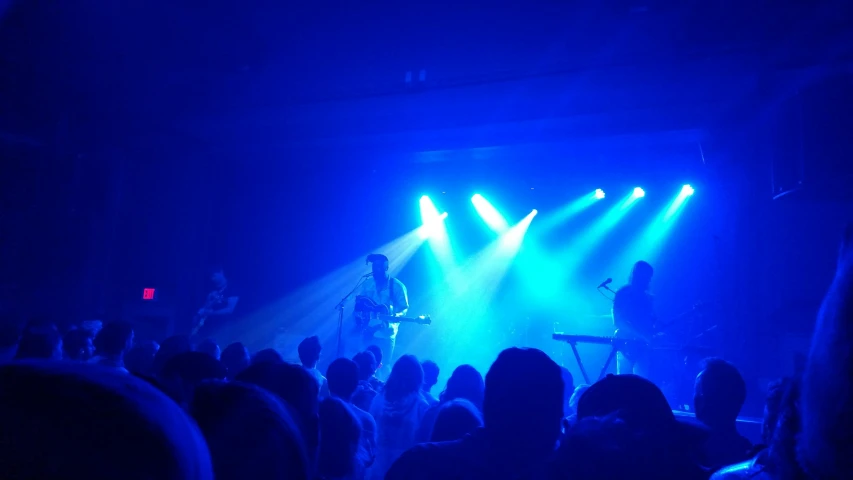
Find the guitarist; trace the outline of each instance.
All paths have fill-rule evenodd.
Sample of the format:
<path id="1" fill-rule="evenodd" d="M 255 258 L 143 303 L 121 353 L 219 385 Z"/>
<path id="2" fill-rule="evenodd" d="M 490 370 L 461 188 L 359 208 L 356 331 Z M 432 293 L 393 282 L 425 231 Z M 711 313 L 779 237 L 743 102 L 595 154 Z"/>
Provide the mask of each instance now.
<path id="1" fill-rule="evenodd" d="M 388 258 L 381 254 L 372 254 L 367 257 L 367 262 L 372 265 L 372 273 L 361 285 L 356 298 L 365 297 L 375 302 L 384 313 L 396 317 L 404 317 L 409 307 L 407 291 L 406 287 L 399 279 L 391 277 L 388 272 L 389 266 Z M 369 328 L 363 332 L 362 340 L 364 344 L 362 348 L 372 345 L 377 345 L 382 352 L 382 358 L 386 359 L 387 365 L 393 365 L 392 357 L 400 322 L 383 322 Z"/>
<path id="2" fill-rule="evenodd" d="M 656 335 L 653 297 L 649 292 L 650 285 L 653 274 L 653 267 L 645 261 L 639 261 L 634 264 L 628 284 L 617 291 L 614 297 L 612 315 L 616 329 L 615 337 L 627 340 L 637 340 L 629 343 L 617 352 L 617 374 L 628 374 L 632 373 L 647 377 L 651 352 L 647 345 Z"/>
<path id="3" fill-rule="evenodd" d="M 208 295 L 205 304 L 195 315 L 192 336 L 198 335 L 200 331 L 208 331 L 212 318 L 216 318 L 212 321 L 219 324 L 219 319 L 226 318 L 232 315 L 238 302 L 239 297 L 231 287 L 226 277 L 222 268 L 215 268 L 212 270 L 211 281 L 214 288 Z"/>

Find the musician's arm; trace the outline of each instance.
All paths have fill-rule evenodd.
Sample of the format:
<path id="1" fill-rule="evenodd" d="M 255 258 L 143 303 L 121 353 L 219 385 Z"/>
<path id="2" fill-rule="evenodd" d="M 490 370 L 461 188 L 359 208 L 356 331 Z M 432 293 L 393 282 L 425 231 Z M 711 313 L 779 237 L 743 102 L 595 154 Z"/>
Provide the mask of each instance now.
<path id="1" fill-rule="evenodd" d="M 409 307 L 409 303 L 408 298 L 407 289 L 402 282 L 398 282 L 395 287 L 400 287 L 395 289 L 395 298 L 393 300 L 395 306 L 399 305 L 401 308 L 393 314 L 398 317 L 405 316 L 407 312 Z"/>
<path id="2" fill-rule="evenodd" d="M 214 310 L 210 310 L 207 314 L 211 316 L 224 315 L 229 315 L 233 313 L 239 300 L 239 296 L 234 296 L 226 298 L 226 306 L 220 309 Z"/>

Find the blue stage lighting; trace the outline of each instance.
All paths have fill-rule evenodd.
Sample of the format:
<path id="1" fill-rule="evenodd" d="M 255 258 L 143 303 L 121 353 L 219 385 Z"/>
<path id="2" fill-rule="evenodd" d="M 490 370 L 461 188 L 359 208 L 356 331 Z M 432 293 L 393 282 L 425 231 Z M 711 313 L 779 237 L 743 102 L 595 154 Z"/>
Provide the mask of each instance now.
<path id="1" fill-rule="evenodd" d="M 681 190 L 682 195 L 686 196 L 690 196 L 694 193 L 694 189 L 691 185 L 687 184 L 682 187 L 682 192 Z"/>
<path id="2" fill-rule="evenodd" d="M 637 198 L 640 198 L 645 196 L 645 193 L 643 189 L 639 187 L 636 187 L 633 192 L 633 196 Z"/>
<path id="3" fill-rule="evenodd" d="M 596 189 L 594 195 L 596 199 L 601 199 L 605 198 L 605 192 L 601 189 Z"/>

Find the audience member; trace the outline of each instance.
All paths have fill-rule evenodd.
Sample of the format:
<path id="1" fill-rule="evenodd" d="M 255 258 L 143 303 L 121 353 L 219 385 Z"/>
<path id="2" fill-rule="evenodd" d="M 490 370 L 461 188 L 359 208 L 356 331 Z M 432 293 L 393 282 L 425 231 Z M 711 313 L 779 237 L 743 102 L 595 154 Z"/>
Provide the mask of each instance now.
<path id="1" fill-rule="evenodd" d="M 173 357 L 168 361 L 157 377 L 160 386 L 177 402 L 186 407 L 191 400 L 197 386 L 207 380 L 224 380 L 226 375 L 225 368 L 216 360 L 207 354 L 199 352 L 184 352 Z"/>
<path id="2" fill-rule="evenodd" d="M 251 359 L 248 349 L 240 342 L 236 342 L 227 346 L 221 355 L 220 360 L 227 371 L 228 379 L 233 379 L 250 365 Z"/>
<path id="3" fill-rule="evenodd" d="M 770 412 L 765 415 L 765 428 L 762 433 L 768 446 L 757 454 L 753 459 L 719 469 L 710 479 L 715 480 L 807 480 L 808 478 L 797 463 L 796 440 L 800 432 L 799 397 L 800 393 L 799 380 L 792 380 L 778 383 L 772 386 L 768 394 L 768 402 L 766 409 Z M 774 422 L 768 418 L 776 418 Z M 784 391 L 779 395 L 780 390 Z"/>
<path id="4" fill-rule="evenodd" d="M 85 362 L 92 358 L 94 350 L 93 338 L 88 331 L 79 328 L 75 328 L 68 331 L 63 337 L 63 358 L 70 361 Z"/>
<path id="5" fill-rule="evenodd" d="M 378 449 L 376 462 L 370 473 L 371 477 L 382 478 L 394 462 L 402 453 L 416 444 L 415 434 L 428 407 L 421 393 L 423 381 L 423 369 L 415 356 L 405 354 L 394 364 L 387 382 L 381 389 L 371 405 L 370 412 L 377 424 L 377 441 Z"/>
<path id="6" fill-rule="evenodd" d="M 848 223 L 843 236 L 837 262 L 835 277 L 825 296 L 820 310 L 802 380 L 802 430 L 798 448 L 803 467 L 811 477 L 817 480 L 847 478 L 853 478 L 853 443 L 849 440 L 853 427 L 853 391 L 850 380 L 853 376 L 853 223 Z"/>
<path id="7" fill-rule="evenodd" d="M 205 437 L 211 454 L 216 480 L 247 479 L 311 479 L 310 466 L 301 434 L 287 409 L 276 396 L 257 386 L 239 382 L 226 383 L 217 381 L 207 381 L 198 386 L 189 409 Z"/>
<path id="8" fill-rule="evenodd" d="M 201 341 L 196 348 L 196 351 L 204 353 L 209 355 L 217 360 L 221 360 L 221 351 L 219 346 L 214 339 L 207 338 Z"/>
<path id="9" fill-rule="evenodd" d="M 318 454 L 317 470 L 320 478 L 329 480 L 338 479 L 359 479 L 364 478 L 364 469 L 358 458 L 358 453 L 362 431 L 358 421 L 349 408 L 341 399 L 330 397 L 320 401 L 320 442 Z"/>
<path id="10" fill-rule="evenodd" d="M 319 444 L 318 389 L 316 382 L 303 367 L 282 362 L 280 363 L 260 363 L 252 365 L 238 375 L 235 380 L 260 386 L 277 395 L 291 410 L 305 441 L 307 454 L 313 468 L 316 461 L 317 448 Z"/>
<path id="11" fill-rule="evenodd" d="M 376 363 L 374 355 L 368 351 L 358 353 L 354 356 L 353 360 L 358 367 L 358 386 L 356 391 L 353 396 L 352 403 L 356 406 L 365 411 L 369 411 L 371 405 L 378 392 L 371 386 L 370 380 L 374 374 L 376 369 Z"/>
<path id="12" fill-rule="evenodd" d="M 461 365 L 453 371 L 444 390 L 440 395 L 440 403 L 428 409 L 418 429 L 416 436 L 417 442 L 428 442 L 432 436 L 433 427 L 441 405 L 447 402 L 457 399 L 469 400 L 478 410 L 482 409 L 485 385 L 481 374 L 472 365 Z"/>
<path id="13" fill-rule="evenodd" d="M 127 372 L 124 366 L 124 355 L 132 348 L 134 337 L 133 327 L 130 323 L 120 321 L 106 324 L 96 337 L 94 342 L 96 355 L 89 360 L 89 363 L 110 367 L 117 368 L 123 371 Z"/>
<path id="14" fill-rule="evenodd" d="M 547 472 L 546 461 L 553 453 L 561 432 L 564 387 L 559 366 L 544 353 L 534 349 L 510 348 L 502 352 L 486 374 L 483 407 L 484 427 L 458 441 L 419 445 L 404 453 L 387 474 L 387 480 L 407 479 L 486 478 L 541 478 Z"/>
<path id="15" fill-rule="evenodd" d="M 192 346 L 189 337 L 185 335 L 177 335 L 166 338 L 160 345 L 160 347 L 156 352 L 151 370 L 153 375 L 158 375 L 169 360 L 176 355 L 187 352 L 192 351 Z"/>
<path id="16" fill-rule="evenodd" d="M 783 378 L 768 384 L 767 393 L 765 400 L 761 433 L 762 437 L 762 447 L 768 447 L 773 437 L 774 433 L 783 405 L 784 398 L 787 393 L 792 382 L 791 378 Z"/>
<path id="17" fill-rule="evenodd" d="M 567 417 L 572 414 L 570 404 L 571 398 L 574 393 L 575 388 L 573 376 L 569 370 L 565 367 L 561 366 L 561 372 L 564 384 L 564 416 Z"/>
<path id="18" fill-rule="evenodd" d="M 708 437 L 708 430 L 704 426 L 676 418 L 661 390 L 649 380 L 633 374 L 610 375 L 590 386 L 580 399 L 576 410 L 579 423 L 585 419 L 613 416 L 626 425 L 630 434 L 623 447 L 638 455 L 625 461 L 635 462 L 631 468 L 644 472 L 636 478 L 646 478 L 650 475 L 659 477 L 665 474 L 667 478 L 680 479 L 706 479 L 709 473 L 702 468 L 696 457 Z M 652 470 L 639 470 L 643 466 Z"/>
<path id="19" fill-rule="evenodd" d="M 137 342 L 126 355 L 124 359 L 125 367 L 128 371 L 135 375 L 143 377 L 150 377 L 154 375 L 153 367 L 155 357 L 160 347 L 159 343 L 152 341 Z"/>
<path id="20" fill-rule="evenodd" d="M 370 467 L 374 462 L 376 455 L 376 424 L 374 418 L 368 413 L 352 403 L 352 397 L 358 388 L 359 382 L 358 376 L 359 370 L 355 362 L 344 358 L 335 359 L 329 366 L 326 374 L 330 395 L 350 404 L 352 412 L 359 422 L 362 431 L 360 448 L 358 458 L 364 468 Z"/>
<path id="21" fill-rule="evenodd" d="M 251 365 L 262 364 L 280 364 L 284 363 L 283 358 L 279 352 L 271 348 L 258 351 L 252 358 L 251 361 Z"/>
<path id="22" fill-rule="evenodd" d="M 438 381 L 440 370 L 437 364 L 431 360 L 427 360 L 421 363 L 424 373 L 424 384 L 422 390 L 425 399 L 431 407 L 432 406 L 436 405 L 440 402 L 432 395 L 431 391 Z"/>
<path id="23" fill-rule="evenodd" d="M 703 464 L 713 470 L 744 461 L 750 457 L 752 444 L 737 431 L 736 421 L 746 397 L 746 383 L 735 366 L 725 360 L 713 358 L 704 361 L 700 372 L 696 378 L 694 392 L 694 409 L 697 419 L 710 428 L 710 435 L 701 451 Z"/>
<path id="24" fill-rule="evenodd" d="M 193 422 L 174 402 L 145 382 L 130 375 L 122 374 L 113 369 L 99 369 L 71 362 L 20 362 L 0 366 L 0 423 L 2 427 L 0 455 L 0 478 L 63 479 L 87 478 L 91 480 L 140 479 L 208 480 L 213 478 L 209 453 L 204 440 Z"/>
<path id="25" fill-rule="evenodd" d="M 317 382 L 321 396 L 325 396 L 328 392 L 327 380 L 317 368 L 317 364 L 319 361 L 322 348 L 318 336 L 312 336 L 303 340 L 298 346 L 298 355 L 303 367 L 314 377 Z"/>
<path id="26" fill-rule="evenodd" d="M 44 359 L 61 360 L 63 355 L 62 350 L 62 338 L 55 326 L 51 324 L 46 325 L 34 325 L 30 324 L 24 331 L 20 338 L 14 359 L 18 360 L 25 359 Z"/>
<path id="27" fill-rule="evenodd" d="M 576 415 L 577 411 L 577 407 L 581 397 L 589 388 L 591 386 L 587 384 L 579 384 L 574 390 L 569 400 L 568 409 L 568 415 Z"/>
<path id="28" fill-rule="evenodd" d="M 482 416 L 478 408 L 471 402 L 465 399 L 457 398 L 441 405 L 437 413 L 429 442 L 442 442 L 458 440 L 477 429 L 483 425 Z"/>
<path id="29" fill-rule="evenodd" d="M 374 355 L 375 365 L 373 372 L 368 380 L 372 388 L 377 391 L 385 384 L 378 378 L 378 373 L 384 365 L 383 362 L 383 354 L 381 348 L 377 345 L 371 345 L 366 347 L 366 351 Z"/>

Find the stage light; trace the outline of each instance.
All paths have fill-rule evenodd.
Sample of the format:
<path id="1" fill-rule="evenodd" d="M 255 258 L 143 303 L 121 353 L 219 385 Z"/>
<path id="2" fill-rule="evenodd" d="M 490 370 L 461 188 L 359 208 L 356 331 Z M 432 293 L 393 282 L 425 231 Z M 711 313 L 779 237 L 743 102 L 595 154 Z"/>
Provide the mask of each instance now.
<path id="1" fill-rule="evenodd" d="M 685 196 L 689 196 L 693 194 L 694 193 L 694 189 L 691 185 L 687 184 L 682 187 L 682 189 L 681 194 Z"/>
<path id="2" fill-rule="evenodd" d="M 645 196 L 645 193 L 643 189 L 639 187 L 636 187 L 633 191 L 633 196 L 636 198 L 640 198 Z"/>
<path id="3" fill-rule="evenodd" d="M 605 198 L 605 192 L 601 189 L 596 189 L 594 195 L 596 199 L 601 199 Z"/>
<path id="4" fill-rule="evenodd" d="M 503 233 L 509 229 L 509 225 L 507 221 L 493 205 L 480 194 L 475 194 L 471 199 L 473 205 L 478 213 L 490 228 L 497 233 Z"/>
<path id="5" fill-rule="evenodd" d="M 531 212 L 531 215 L 534 216 L 538 214 L 538 210 L 537 209 L 533 209 Z"/>

